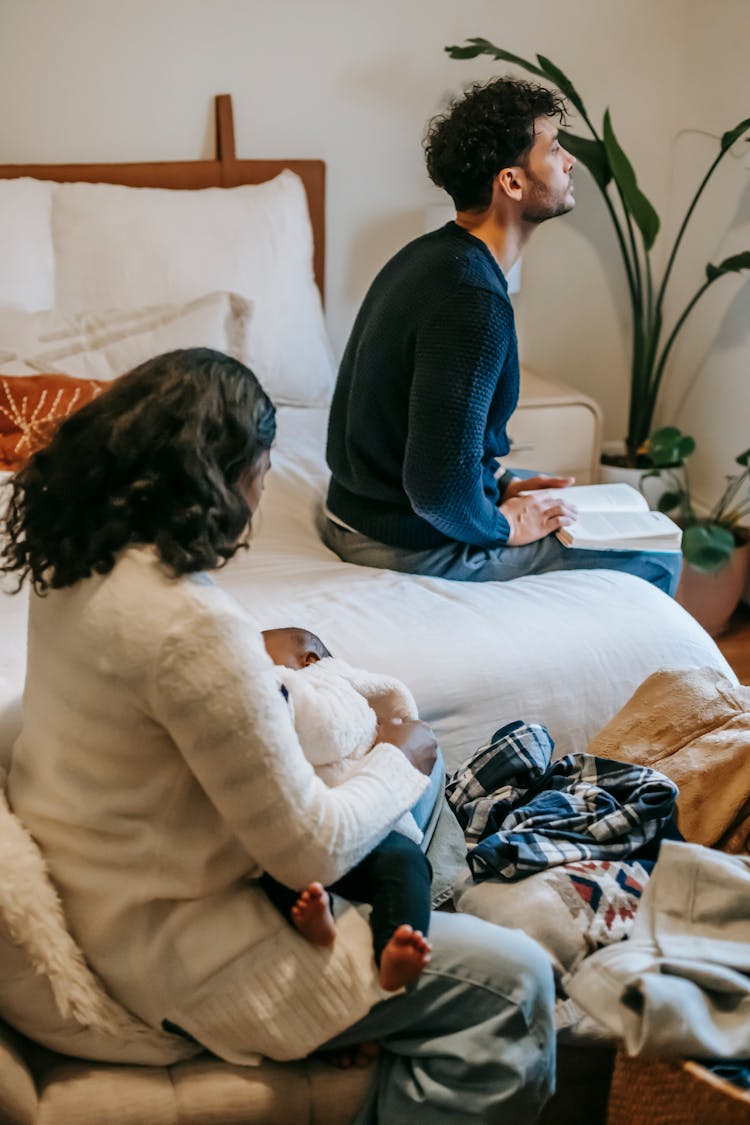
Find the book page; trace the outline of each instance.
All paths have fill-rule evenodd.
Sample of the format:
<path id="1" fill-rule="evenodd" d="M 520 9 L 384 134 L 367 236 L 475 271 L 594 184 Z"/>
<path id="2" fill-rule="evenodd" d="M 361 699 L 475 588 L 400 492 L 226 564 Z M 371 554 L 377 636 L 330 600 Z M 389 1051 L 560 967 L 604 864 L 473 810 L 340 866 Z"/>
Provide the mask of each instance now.
<path id="1" fill-rule="evenodd" d="M 614 511 L 609 513 L 599 512 L 581 512 L 578 519 L 564 530 L 574 546 L 580 541 L 606 543 L 634 539 L 642 540 L 657 537 L 674 537 L 678 548 L 681 535 L 680 530 L 672 520 L 662 513 L 653 511 L 637 512 Z"/>
<path id="2" fill-rule="evenodd" d="M 606 512 L 648 512 L 648 504 L 643 495 L 631 486 L 624 483 L 572 486 L 558 489 L 540 490 L 546 494 L 553 494 L 575 506 L 579 512 L 591 512 L 595 511 Z"/>

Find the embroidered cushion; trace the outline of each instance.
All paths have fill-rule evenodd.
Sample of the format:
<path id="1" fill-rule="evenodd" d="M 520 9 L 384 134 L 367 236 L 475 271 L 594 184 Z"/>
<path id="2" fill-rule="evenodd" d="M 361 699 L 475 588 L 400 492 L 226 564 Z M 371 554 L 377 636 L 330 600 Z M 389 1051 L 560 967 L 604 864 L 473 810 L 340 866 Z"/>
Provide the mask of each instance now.
<path id="1" fill-rule="evenodd" d="M 61 374 L 41 374 L 33 376 L 0 376 L 0 470 L 16 472 L 30 456 L 49 441 L 56 426 L 60 421 L 99 395 L 105 385 L 95 380 L 75 378 Z"/>
<path id="2" fill-rule="evenodd" d="M 629 936 L 642 893 L 648 881 L 652 863 L 632 860 L 582 860 L 549 869 L 512 884 L 491 881 L 475 884 L 469 872 L 456 886 L 454 894 L 456 910 L 473 914 L 499 925 L 521 929 L 539 942 L 549 953 L 560 971 L 571 972 L 582 959 L 597 948 L 620 941 Z"/>

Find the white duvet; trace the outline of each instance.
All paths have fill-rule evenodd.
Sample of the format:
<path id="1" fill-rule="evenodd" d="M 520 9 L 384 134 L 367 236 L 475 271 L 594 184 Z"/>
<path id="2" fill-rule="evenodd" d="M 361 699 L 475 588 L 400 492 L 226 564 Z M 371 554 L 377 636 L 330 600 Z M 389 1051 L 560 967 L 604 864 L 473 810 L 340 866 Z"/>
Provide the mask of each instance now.
<path id="1" fill-rule="evenodd" d="M 520 578 L 508 583 L 461 583 L 357 567 L 340 561 L 318 540 L 316 521 L 327 478 L 324 454 L 326 412 L 320 408 L 280 408 L 277 443 L 250 552 L 241 552 L 217 579 L 239 600 L 261 628 L 297 624 L 317 632 L 333 653 L 355 665 L 394 675 L 410 685 L 423 717 L 435 727 L 449 770 L 490 737 L 499 726 L 516 718 L 545 723 L 555 740 L 557 755 L 582 749 L 649 674 L 659 668 L 716 667 L 735 680 L 714 642 L 681 607 L 640 579 L 608 571 L 581 571 Z M 0 752 L 7 751 L 17 728 L 24 670 L 26 594 L 0 597 Z"/>

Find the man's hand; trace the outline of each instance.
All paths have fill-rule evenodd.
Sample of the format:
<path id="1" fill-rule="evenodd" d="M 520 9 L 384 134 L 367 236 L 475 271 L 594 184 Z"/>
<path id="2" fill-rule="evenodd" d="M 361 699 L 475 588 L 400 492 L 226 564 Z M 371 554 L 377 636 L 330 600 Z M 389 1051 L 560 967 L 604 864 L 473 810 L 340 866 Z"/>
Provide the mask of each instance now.
<path id="1" fill-rule="evenodd" d="M 575 477 L 569 476 L 565 477 L 551 476 L 542 474 L 527 478 L 514 478 L 507 486 L 503 494 L 503 502 L 513 498 L 526 491 L 534 491 L 542 489 L 554 489 L 572 486 L 575 482 Z"/>
<path id="2" fill-rule="evenodd" d="M 550 493 L 532 491 L 529 495 L 515 496 L 499 506 L 499 510 L 506 518 L 510 527 L 510 534 L 507 541 L 509 546 L 521 546 L 535 542 L 554 532 L 559 528 L 574 523 L 577 513 L 575 507 Z"/>
<path id="3" fill-rule="evenodd" d="M 389 743 L 399 748 L 414 768 L 427 775 L 430 774 L 437 758 L 437 743 L 434 733 L 427 724 L 419 720 L 381 719 L 378 724 L 377 741 Z"/>

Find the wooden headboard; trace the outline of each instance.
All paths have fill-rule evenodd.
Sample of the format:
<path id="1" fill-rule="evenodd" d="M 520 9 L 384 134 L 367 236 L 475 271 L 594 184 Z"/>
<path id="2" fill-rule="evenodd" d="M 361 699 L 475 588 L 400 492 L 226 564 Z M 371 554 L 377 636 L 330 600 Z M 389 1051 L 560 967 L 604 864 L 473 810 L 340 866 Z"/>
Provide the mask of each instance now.
<path id="1" fill-rule="evenodd" d="M 314 275 L 320 291 L 324 296 L 325 248 L 325 163 L 320 160 L 238 160 L 235 153 L 234 129 L 231 96 L 226 93 L 215 97 L 216 137 L 216 156 L 214 160 L 138 163 L 47 165 L 0 165 L 0 179 L 26 176 L 38 179 L 62 182 L 99 182 L 138 187 L 152 187 L 176 189 L 195 189 L 213 187 L 232 187 L 263 182 L 274 177 L 287 167 L 300 177 L 306 189 L 314 240 Z"/>

